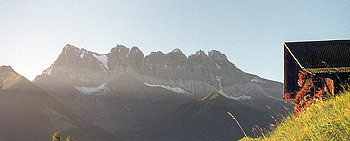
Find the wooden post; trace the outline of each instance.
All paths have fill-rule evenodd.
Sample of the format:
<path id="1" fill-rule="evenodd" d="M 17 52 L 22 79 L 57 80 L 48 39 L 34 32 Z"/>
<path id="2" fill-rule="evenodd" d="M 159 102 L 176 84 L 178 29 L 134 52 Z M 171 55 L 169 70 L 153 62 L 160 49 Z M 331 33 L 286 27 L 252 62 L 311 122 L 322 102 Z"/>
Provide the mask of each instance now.
<path id="1" fill-rule="evenodd" d="M 324 78 L 324 83 L 325 81 L 324 86 L 324 90 L 331 94 L 333 97 L 334 93 L 334 83 L 332 79 L 330 78 Z"/>

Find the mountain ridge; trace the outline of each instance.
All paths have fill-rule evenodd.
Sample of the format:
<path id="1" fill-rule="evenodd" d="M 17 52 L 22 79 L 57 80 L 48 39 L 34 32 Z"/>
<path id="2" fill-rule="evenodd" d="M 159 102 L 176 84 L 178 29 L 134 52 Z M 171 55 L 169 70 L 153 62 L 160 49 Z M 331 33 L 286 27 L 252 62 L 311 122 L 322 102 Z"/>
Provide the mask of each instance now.
<path id="1" fill-rule="evenodd" d="M 214 136 L 223 135 L 225 139 L 232 138 L 232 133 L 241 131 L 226 126 L 232 122 L 222 109 L 230 110 L 234 114 L 238 113 L 237 117 L 242 119 L 242 124 L 247 125 L 247 129 L 259 122 L 272 120 L 268 115 L 277 115 L 285 110 L 281 105 L 282 99 L 269 97 L 279 97 L 282 90 L 282 84 L 277 82 L 261 78 L 256 75 L 245 73 L 228 60 L 226 55 L 216 50 L 209 51 L 207 55 L 202 49 L 186 57 L 180 49 L 175 49 L 166 54 L 160 51 L 151 53 L 145 56 L 141 50 L 136 47 L 128 48 L 122 45 L 118 45 L 105 54 L 100 54 L 70 45 L 66 45 L 55 62 L 32 82 L 46 90 L 52 96 L 63 103 L 86 122 L 96 125 L 111 133 L 121 140 L 160 140 L 175 136 L 171 133 L 176 131 L 184 137 L 206 139 L 210 136 L 202 137 L 203 133 Z M 210 119 L 215 119 L 211 113 L 219 116 L 224 121 L 206 125 Z M 194 134 L 181 131 L 197 127 L 202 129 Z M 197 100 L 204 97 L 209 93 L 215 93 L 204 101 Z M 221 131 L 223 133 L 213 132 L 207 133 L 204 129 L 209 129 Z M 233 137 L 238 138 L 242 134 L 235 133 Z M 265 123 L 261 125 L 265 127 L 269 125 Z M 268 110 L 267 105 L 274 110 Z M 164 134 L 159 135 L 160 131 Z M 187 127 L 193 124 L 193 127 Z M 221 139 L 216 137 L 212 139 Z M 169 115 L 172 119 L 167 118 Z"/>
<path id="2" fill-rule="evenodd" d="M 112 139 L 112 136 L 98 127 L 94 126 L 85 126 L 85 123 L 82 123 L 80 118 L 69 110 L 69 109 L 35 84 L 31 82 L 24 77 L 13 70 L 11 66 L 0 66 L 0 122 L 1 123 L 0 130 L 0 140 L 48 140 L 55 131 L 61 130 L 65 134 L 73 135 L 77 140 L 91 140 L 83 136 L 83 134 L 95 139 L 98 138 Z M 101 131 L 97 134 L 93 134 L 94 131 Z M 80 130 L 84 130 L 83 132 L 79 132 Z"/>
<path id="3" fill-rule="evenodd" d="M 226 55 L 216 50 L 209 51 L 207 55 L 204 51 L 200 50 L 195 53 L 188 56 L 184 55 L 180 49 L 175 49 L 166 54 L 162 53 L 161 51 L 153 52 L 146 56 L 135 46 L 130 49 L 122 45 L 118 45 L 110 50 L 108 54 L 101 54 L 93 52 L 67 44 L 58 58 L 48 69 L 44 70 L 42 74 L 54 76 L 57 75 L 59 79 L 68 74 L 66 81 L 73 82 L 76 80 L 80 80 L 87 85 L 91 85 L 97 82 L 92 82 L 92 79 L 100 82 L 117 73 L 124 72 L 128 72 L 139 80 L 151 84 L 182 88 L 183 90 L 200 97 L 209 92 L 217 92 L 229 98 L 236 99 L 233 97 L 248 97 L 244 94 L 255 89 L 261 89 L 262 84 L 267 82 L 282 85 L 281 83 L 264 79 L 254 75 L 243 72 L 227 59 Z M 39 79 L 35 78 L 34 82 Z"/>

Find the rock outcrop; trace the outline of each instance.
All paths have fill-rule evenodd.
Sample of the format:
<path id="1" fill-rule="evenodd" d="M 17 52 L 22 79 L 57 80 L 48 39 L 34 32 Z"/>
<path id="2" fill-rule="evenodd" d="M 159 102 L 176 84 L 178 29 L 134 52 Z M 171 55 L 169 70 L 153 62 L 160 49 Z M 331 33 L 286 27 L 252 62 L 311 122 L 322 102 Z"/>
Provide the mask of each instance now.
<path id="1" fill-rule="evenodd" d="M 192 95 L 196 97 L 200 97 L 210 92 L 217 92 L 226 97 L 237 100 L 242 99 L 249 99 L 254 93 L 259 92 L 267 95 L 278 96 L 281 90 L 280 83 L 267 80 L 254 75 L 248 74 L 239 69 L 227 59 L 226 55 L 216 50 L 209 51 L 207 55 L 202 49 L 187 57 L 180 49 L 176 49 L 166 54 L 159 51 L 145 56 L 139 48 L 133 47 L 130 49 L 122 45 L 118 45 L 106 54 L 100 54 L 78 48 L 68 44 L 64 47 L 62 52 L 56 61 L 37 78 L 48 76 L 56 78 L 73 85 L 86 86 L 96 86 L 104 82 L 113 81 L 117 74 L 124 73 L 148 84 L 180 88 Z"/>

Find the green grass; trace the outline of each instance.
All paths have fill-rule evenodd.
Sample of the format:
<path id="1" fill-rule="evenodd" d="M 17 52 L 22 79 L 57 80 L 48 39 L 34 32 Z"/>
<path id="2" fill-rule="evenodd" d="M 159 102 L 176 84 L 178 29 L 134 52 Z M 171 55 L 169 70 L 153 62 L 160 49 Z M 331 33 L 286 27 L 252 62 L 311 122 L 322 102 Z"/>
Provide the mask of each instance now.
<path id="1" fill-rule="evenodd" d="M 332 99 L 319 103 L 311 105 L 300 117 L 294 117 L 291 115 L 283 119 L 281 123 L 277 123 L 278 126 L 270 132 L 259 138 L 244 138 L 240 140 L 306 140 L 350 140 L 350 92 L 346 92 Z"/>

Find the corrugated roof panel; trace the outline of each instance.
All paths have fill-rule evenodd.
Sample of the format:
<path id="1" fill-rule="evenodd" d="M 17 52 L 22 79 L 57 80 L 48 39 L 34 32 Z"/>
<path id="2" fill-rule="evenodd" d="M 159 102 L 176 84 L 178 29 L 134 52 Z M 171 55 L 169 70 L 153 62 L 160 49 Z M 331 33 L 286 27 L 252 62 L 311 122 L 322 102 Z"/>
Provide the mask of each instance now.
<path id="1" fill-rule="evenodd" d="M 304 68 L 333 68 L 350 67 L 350 40 L 333 40 L 329 41 L 320 41 L 298 42 L 287 42 L 285 43 L 287 46 L 291 51 L 296 58 Z"/>

